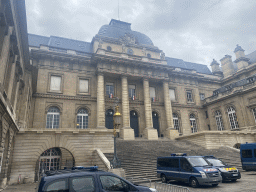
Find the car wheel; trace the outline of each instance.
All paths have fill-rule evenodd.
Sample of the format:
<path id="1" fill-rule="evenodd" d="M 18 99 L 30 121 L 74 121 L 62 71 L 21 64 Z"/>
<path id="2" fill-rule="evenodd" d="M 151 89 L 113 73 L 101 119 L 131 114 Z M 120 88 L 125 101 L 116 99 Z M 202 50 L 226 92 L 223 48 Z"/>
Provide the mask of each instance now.
<path id="1" fill-rule="evenodd" d="M 199 184 L 196 178 L 192 177 L 190 180 L 190 186 L 194 188 L 196 188 L 200 185 Z"/>
<path id="2" fill-rule="evenodd" d="M 166 183 L 167 181 L 167 179 L 165 175 L 162 175 L 161 177 L 162 183 Z"/>
<path id="3" fill-rule="evenodd" d="M 212 187 L 214 187 L 218 186 L 218 184 L 212 184 Z"/>

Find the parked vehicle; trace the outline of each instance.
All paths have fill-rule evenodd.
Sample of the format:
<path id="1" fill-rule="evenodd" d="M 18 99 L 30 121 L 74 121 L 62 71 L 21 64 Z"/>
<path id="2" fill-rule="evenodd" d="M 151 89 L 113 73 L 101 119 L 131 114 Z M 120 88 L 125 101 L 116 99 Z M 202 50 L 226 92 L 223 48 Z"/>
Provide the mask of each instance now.
<path id="1" fill-rule="evenodd" d="M 165 183 L 169 180 L 173 180 L 182 181 L 188 183 L 193 187 L 197 187 L 200 185 L 209 185 L 216 186 L 221 182 L 222 178 L 220 172 L 206 161 L 202 156 L 186 156 L 186 154 L 171 154 L 171 156 L 165 157 L 158 157 L 157 162 L 157 176 L 162 179 L 162 182 Z"/>
<path id="2" fill-rule="evenodd" d="M 243 170 L 249 171 L 254 170 L 255 172 L 256 168 L 256 143 L 247 143 L 245 144 L 241 144 L 240 147 L 240 154 L 242 165 Z"/>
<path id="3" fill-rule="evenodd" d="M 221 172 L 222 180 L 223 181 L 231 180 L 232 181 L 236 181 L 236 180 L 241 178 L 241 175 L 239 171 L 236 167 L 230 166 L 226 164 L 222 161 L 221 160 L 216 158 L 213 156 L 204 156 L 204 160 L 205 159 L 216 168 Z"/>
<path id="4" fill-rule="evenodd" d="M 135 185 L 124 179 L 112 173 L 99 170 L 97 166 L 92 167 L 74 167 L 70 170 L 64 169 L 65 170 L 50 171 L 45 173 L 40 180 L 37 191 L 38 192 L 94 192 L 120 191 L 126 191 L 124 192 L 133 191 L 143 191 L 147 192 L 156 191 L 155 189 L 147 188 L 149 187 L 139 186 Z"/>

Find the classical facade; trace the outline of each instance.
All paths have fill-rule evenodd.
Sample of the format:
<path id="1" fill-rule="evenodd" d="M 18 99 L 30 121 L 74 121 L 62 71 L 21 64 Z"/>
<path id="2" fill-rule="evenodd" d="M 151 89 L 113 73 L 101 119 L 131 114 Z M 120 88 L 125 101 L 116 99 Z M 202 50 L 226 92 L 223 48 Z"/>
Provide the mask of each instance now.
<path id="1" fill-rule="evenodd" d="M 139 138 L 150 140 L 156 140 L 160 138 L 177 139 L 186 139 L 209 148 L 214 148 L 224 145 L 232 146 L 237 143 L 255 141 L 256 97 L 255 89 L 256 73 L 256 51 L 246 56 L 240 45 L 235 48 L 236 58 L 233 62 L 231 56 L 227 55 L 221 59 L 221 65 L 215 60 L 211 63 L 212 71 L 205 65 L 188 62 L 178 59 L 165 56 L 164 52 L 154 45 L 150 38 L 139 32 L 132 30 L 130 23 L 112 19 L 108 25 L 102 26 L 91 42 L 85 42 L 53 36 L 49 37 L 27 34 L 24 1 L 1 1 L 1 33 L 0 94 L 1 162 L 1 174 L 0 178 L 3 186 L 8 182 L 16 183 L 22 180 L 27 182 L 37 180 L 40 172 L 78 165 L 86 166 L 100 163 L 99 159 L 104 157 L 103 153 L 113 153 L 113 115 L 117 104 L 122 114 L 122 122 L 119 128 L 119 138 L 126 140 L 132 140 Z"/>
<path id="2" fill-rule="evenodd" d="M 2 188 L 6 185 L 10 178 L 11 161 L 12 162 L 16 161 L 12 158 L 14 143 L 14 135 L 21 129 L 28 126 L 32 119 L 31 120 L 30 110 L 32 97 L 31 84 L 31 74 L 29 62 L 29 55 L 28 40 L 26 24 L 26 17 L 24 1 L 2 0 L 0 2 L 0 137 L 1 140 L 0 145 L 0 188 Z"/>

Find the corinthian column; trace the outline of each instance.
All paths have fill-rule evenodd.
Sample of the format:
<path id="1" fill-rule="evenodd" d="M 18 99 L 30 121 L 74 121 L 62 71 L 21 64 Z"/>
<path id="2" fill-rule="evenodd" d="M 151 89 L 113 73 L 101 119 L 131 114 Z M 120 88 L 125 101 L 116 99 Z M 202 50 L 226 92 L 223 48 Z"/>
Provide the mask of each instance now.
<path id="1" fill-rule="evenodd" d="M 149 88 L 149 83 L 148 79 L 144 79 L 143 81 L 144 95 L 144 99 L 145 115 L 146 127 L 144 131 L 144 137 L 148 139 L 149 140 L 156 140 L 158 139 L 158 135 L 157 130 L 153 128 L 152 113 L 151 104 Z"/>
<path id="2" fill-rule="evenodd" d="M 129 106 L 128 89 L 128 81 L 126 76 L 122 76 L 122 111 L 123 127 L 120 131 L 120 137 L 125 140 L 134 140 L 134 131 L 131 127 L 130 129 L 130 119 Z"/>
<path id="3" fill-rule="evenodd" d="M 169 138 L 170 139 L 174 139 L 179 136 L 179 134 L 178 130 L 175 130 L 173 125 L 173 121 L 171 101 L 169 94 L 169 85 L 167 81 L 165 81 L 163 82 L 164 98 L 164 102 L 166 117 L 167 124 L 167 128 L 165 132 L 165 136 Z"/>
<path id="4" fill-rule="evenodd" d="M 104 75 L 99 73 L 98 76 L 97 93 L 97 128 L 105 128 L 105 106 L 104 89 Z"/>

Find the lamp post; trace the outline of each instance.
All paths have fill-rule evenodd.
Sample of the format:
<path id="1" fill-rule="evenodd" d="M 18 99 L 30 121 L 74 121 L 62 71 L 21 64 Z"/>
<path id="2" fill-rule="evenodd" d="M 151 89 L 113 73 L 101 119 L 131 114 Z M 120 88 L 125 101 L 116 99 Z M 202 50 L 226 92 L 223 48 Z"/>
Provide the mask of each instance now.
<path id="1" fill-rule="evenodd" d="M 114 134 L 114 157 L 112 161 L 111 160 L 111 164 L 112 168 L 119 168 L 121 163 L 120 164 L 120 160 L 117 158 L 116 147 L 116 142 L 117 134 L 116 129 L 118 129 L 118 128 L 121 123 L 121 116 L 122 116 L 120 112 L 118 111 L 119 107 L 118 104 L 115 108 L 115 114 L 113 115 L 114 123 L 113 136 Z"/>

